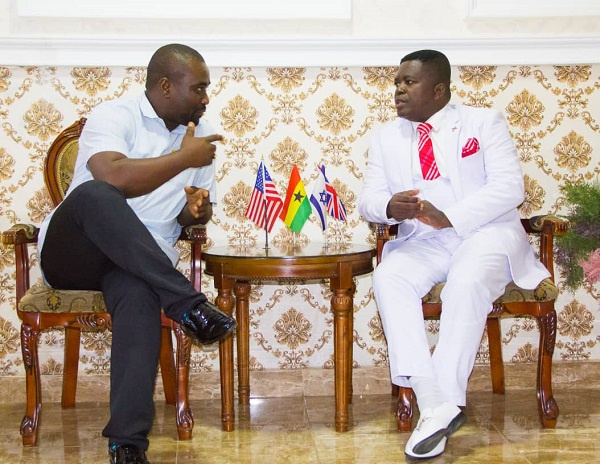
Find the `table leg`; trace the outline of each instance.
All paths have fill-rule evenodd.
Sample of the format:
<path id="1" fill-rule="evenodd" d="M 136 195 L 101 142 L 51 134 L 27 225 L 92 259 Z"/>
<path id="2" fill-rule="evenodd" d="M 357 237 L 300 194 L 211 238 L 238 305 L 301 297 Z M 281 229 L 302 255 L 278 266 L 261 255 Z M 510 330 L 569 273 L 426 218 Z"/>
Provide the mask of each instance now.
<path id="1" fill-rule="evenodd" d="M 238 402 L 242 405 L 248 405 L 250 394 L 249 371 L 249 298 L 251 287 L 248 281 L 236 281 L 234 292 L 236 299 L 237 340 L 238 387 Z"/>
<path id="2" fill-rule="evenodd" d="M 349 367 L 347 371 L 348 377 L 347 381 L 348 383 L 347 391 L 348 403 L 352 405 L 353 389 L 352 381 L 353 363 L 353 359 L 354 315 L 353 298 L 356 293 L 356 286 L 353 279 L 352 281 L 352 286 L 349 293 L 350 301 L 350 306 L 348 319 L 349 321 L 349 331 L 350 337 L 349 342 L 347 347 L 348 351 L 348 357 Z"/>
<path id="3" fill-rule="evenodd" d="M 220 368 L 221 391 L 222 413 L 222 429 L 225 431 L 233 431 L 235 419 L 234 402 L 234 391 L 233 378 L 234 374 L 233 357 L 233 335 L 232 333 L 219 342 Z M 218 295 L 216 299 L 216 303 L 219 308 L 228 315 L 232 315 L 234 304 L 234 299 L 232 293 L 232 281 L 222 276 L 215 275 L 215 286 L 218 291 Z"/>
<path id="4" fill-rule="evenodd" d="M 348 428 L 348 402 L 352 376 L 351 351 L 353 346 L 350 320 L 353 303 L 351 290 L 352 282 L 352 270 L 351 265 L 341 263 L 338 269 L 338 277 L 329 281 L 333 293 L 331 304 L 334 320 L 335 401 L 336 405 L 335 420 L 336 432 L 346 432 Z"/>

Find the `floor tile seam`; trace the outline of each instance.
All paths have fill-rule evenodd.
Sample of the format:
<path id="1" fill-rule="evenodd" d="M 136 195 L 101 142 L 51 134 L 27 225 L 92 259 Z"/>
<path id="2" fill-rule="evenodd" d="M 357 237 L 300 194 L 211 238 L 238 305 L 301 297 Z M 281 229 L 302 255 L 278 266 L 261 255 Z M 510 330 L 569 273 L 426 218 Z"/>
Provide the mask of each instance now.
<path id="1" fill-rule="evenodd" d="M 308 403 L 307 405 L 308 397 L 304 394 L 302 395 L 303 401 L 303 414 L 306 419 L 307 424 L 315 454 L 317 458 L 317 463 L 314 464 L 320 464 L 321 462 L 319 454 L 319 450 L 317 446 L 313 429 L 313 422 L 311 419 L 309 412 Z"/>

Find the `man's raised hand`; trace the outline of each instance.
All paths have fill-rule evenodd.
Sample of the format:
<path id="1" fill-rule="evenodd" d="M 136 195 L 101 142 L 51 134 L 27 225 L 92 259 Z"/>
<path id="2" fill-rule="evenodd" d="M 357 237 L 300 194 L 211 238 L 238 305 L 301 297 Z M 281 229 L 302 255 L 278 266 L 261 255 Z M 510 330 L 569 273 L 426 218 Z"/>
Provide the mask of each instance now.
<path id="1" fill-rule="evenodd" d="M 189 122 L 187 126 L 186 131 L 181 144 L 181 150 L 189 154 L 189 163 L 190 167 L 200 167 L 210 165 L 215 157 L 216 151 L 216 147 L 212 142 L 223 141 L 223 136 L 217 134 L 213 134 L 205 137 L 195 137 L 195 126 L 193 122 Z"/>

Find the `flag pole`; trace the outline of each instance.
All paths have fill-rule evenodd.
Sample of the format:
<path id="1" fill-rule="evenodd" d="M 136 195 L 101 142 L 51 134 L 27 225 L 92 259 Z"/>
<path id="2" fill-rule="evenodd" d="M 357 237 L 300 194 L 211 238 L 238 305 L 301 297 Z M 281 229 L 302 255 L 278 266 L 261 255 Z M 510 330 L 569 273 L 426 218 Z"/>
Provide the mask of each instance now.
<path id="1" fill-rule="evenodd" d="M 327 251 L 328 247 L 328 223 L 329 221 L 327 217 L 328 212 L 327 211 L 327 205 L 325 205 L 325 211 L 324 213 L 326 218 L 325 223 L 324 236 L 325 234 L 325 248 Z M 321 163 L 317 165 L 317 169 L 321 172 L 320 166 L 324 165 Z M 324 177 L 324 172 L 323 175 Z"/>
<path id="2" fill-rule="evenodd" d="M 263 194 L 264 211 L 265 221 L 265 249 L 267 249 L 269 248 L 268 241 L 268 232 L 267 213 L 267 206 L 266 199 Z"/>
<path id="3" fill-rule="evenodd" d="M 324 235 L 324 247 L 326 251 L 328 248 L 328 230 L 327 209 L 326 211 L 327 206 L 325 204 L 325 209 L 324 213 L 325 217 L 323 233 Z M 319 176 L 321 176 L 321 169 L 322 163 L 316 162 L 315 164 L 317 169 L 318 175 Z"/>
<path id="4" fill-rule="evenodd" d="M 266 189 L 266 179 L 264 161 L 264 155 L 261 163 L 262 169 L 263 189 L 262 195 L 263 199 L 264 211 L 264 216 L 265 238 L 265 250 L 268 250 L 269 247 L 268 242 L 268 227 L 267 212 Z"/>

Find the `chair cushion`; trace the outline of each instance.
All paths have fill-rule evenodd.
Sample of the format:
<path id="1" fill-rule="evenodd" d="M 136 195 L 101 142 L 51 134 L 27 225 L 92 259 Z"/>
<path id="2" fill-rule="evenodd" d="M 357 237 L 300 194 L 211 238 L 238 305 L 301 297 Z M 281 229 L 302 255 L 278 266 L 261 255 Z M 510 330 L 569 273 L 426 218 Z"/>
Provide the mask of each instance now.
<path id="1" fill-rule="evenodd" d="M 539 284 L 537 288 L 532 290 L 522 289 L 512 282 L 506 287 L 504 294 L 499 297 L 495 303 L 500 304 L 515 302 L 538 302 L 551 301 L 556 299 L 558 295 L 558 290 L 554 283 L 549 279 L 545 279 Z M 445 283 L 441 283 L 434 286 L 430 292 L 422 298 L 423 303 L 441 303 L 440 295 Z"/>
<path id="2" fill-rule="evenodd" d="M 58 290 L 45 285 L 36 284 L 29 289 L 22 298 L 19 304 L 19 310 L 26 312 L 59 313 L 72 313 L 79 312 L 84 313 L 107 312 L 102 293 L 98 291 L 72 290 Z"/>
<path id="3" fill-rule="evenodd" d="M 56 313 L 79 312 L 107 312 L 101 291 L 61 290 L 38 284 L 31 287 L 25 294 L 19 304 L 19 310 L 26 312 L 51 312 Z M 512 282 L 507 286 L 503 295 L 497 299 L 496 303 L 522 302 L 527 301 L 536 302 L 551 301 L 556 299 L 558 295 L 558 289 L 550 279 L 545 279 L 533 290 L 522 289 Z M 441 283 L 434 286 L 430 292 L 422 298 L 423 303 L 441 303 L 440 295 L 445 283 Z"/>

